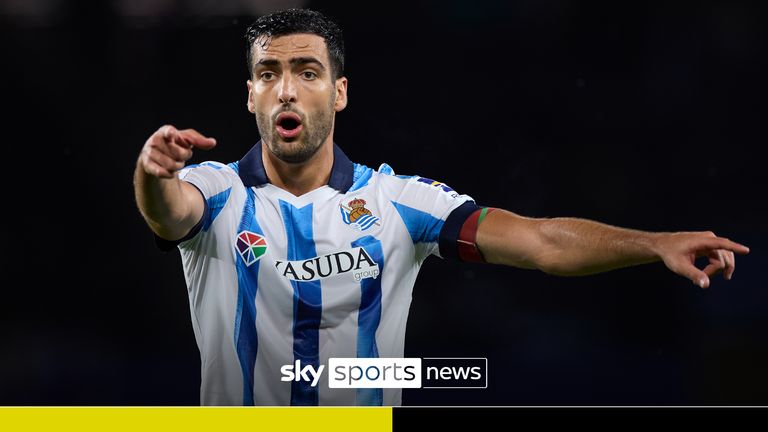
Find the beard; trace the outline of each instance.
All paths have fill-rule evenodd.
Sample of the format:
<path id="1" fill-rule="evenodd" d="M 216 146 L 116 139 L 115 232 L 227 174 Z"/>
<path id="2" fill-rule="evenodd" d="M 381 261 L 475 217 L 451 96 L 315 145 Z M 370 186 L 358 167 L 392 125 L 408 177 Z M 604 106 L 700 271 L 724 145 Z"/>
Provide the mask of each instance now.
<path id="1" fill-rule="evenodd" d="M 298 137 L 284 142 L 276 131 L 274 118 L 265 113 L 256 111 L 255 116 L 258 129 L 262 140 L 276 157 L 286 163 L 297 164 L 307 162 L 316 154 L 329 135 L 333 124 L 333 108 L 335 101 L 331 97 L 331 104 L 324 110 L 320 110 L 307 116 L 301 116 L 303 130 Z M 290 105 L 286 105 L 284 110 L 297 111 L 292 110 Z"/>

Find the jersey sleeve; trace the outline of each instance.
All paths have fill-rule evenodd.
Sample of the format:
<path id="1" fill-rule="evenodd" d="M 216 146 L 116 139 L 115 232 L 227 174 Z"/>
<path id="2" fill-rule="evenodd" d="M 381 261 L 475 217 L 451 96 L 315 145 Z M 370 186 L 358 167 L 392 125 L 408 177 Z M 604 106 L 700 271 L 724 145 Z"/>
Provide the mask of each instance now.
<path id="1" fill-rule="evenodd" d="M 233 183 L 233 178 L 229 172 L 230 168 L 226 165 L 218 162 L 204 162 L 198 165 L 189 165 L 178 172 L 179 179 L 193 185 L 201 194 L 204 200 L 204 212 L 197 224 L 182 239 L 171 241 L 155 235 L 156 244 L 162 251 L 167 251 L 196 237 L 199 232 L 207 230 L 216 212 L 221 209 L 227 200 Z"/>
<path id="2" fill-rule="evenodd" d="M 461 227 L 464 222 L 478 207 L 470 196 L 457 193 L 446 184 L 423 177 L 415 176 L 408 179 L 400 195 L 392 202 L 404 222 L 415 245 L 420 249 L 419 258 L 422 259 L 431 254 L 444 258 L 457 258 L 456 245 Z"/>

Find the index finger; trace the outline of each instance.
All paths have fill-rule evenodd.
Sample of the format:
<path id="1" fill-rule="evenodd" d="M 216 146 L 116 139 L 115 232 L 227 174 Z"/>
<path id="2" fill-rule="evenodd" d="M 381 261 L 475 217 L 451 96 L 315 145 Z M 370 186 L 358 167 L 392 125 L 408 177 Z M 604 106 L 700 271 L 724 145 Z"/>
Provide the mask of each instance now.
<path id="1" fill-rule="evenodd" d="M 719 237 L 709 239 L 703 243 L 703 246 L 712 249 L 724 249 L 732 251 L 736 253 L 743 254 L 748 254 L 750 250 L 747 246 L 737 243 L 725 238 Z"/>
<path id="2" fill-rule="evenodd" d="M 197 131 L 193 129 L 186 129 L 178 132 L 178 136 L 185 144 L 206 150 L 212 148 L 216 145 L 216 141 L 214 138 L 206 137 Z"/>

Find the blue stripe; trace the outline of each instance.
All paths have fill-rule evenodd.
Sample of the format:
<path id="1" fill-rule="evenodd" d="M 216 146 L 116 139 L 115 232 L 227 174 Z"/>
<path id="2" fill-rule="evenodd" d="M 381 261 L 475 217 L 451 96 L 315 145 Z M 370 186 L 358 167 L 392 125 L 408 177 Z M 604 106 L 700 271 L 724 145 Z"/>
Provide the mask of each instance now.
<path id="1" fill-rule="evenodd" d="M 342 216 L 343 221 L 347 224 L 350 224 L 351 222 L 349 217 L 349 213 L 347 213 L 340 205 L 340 209 Z"/>
<path id="2" fill-rule="evenodd" d="M 373 169 L 363 165 L 358 164 L 354 164 L 354 171 L 353 184 L 349 190 L 351 192 L 359 189 L 367 185 L 374 172 Z"/>
<path id="3" fill-rule="evenodd" d="M 199 165 L 201 166 L 207 166 L 212 168 L 216 170 L 219 170 L 223 168 L 223 167 L 221 164 L 212 162 L 204 162 Z"/>
<path id="4" fill-rule="evenodd" d="M 294 360 L 300 360 L 303 367 L 308 364 L 313 366 L 317 370 L 319 366 L 319 331 L 322 309 L 321 282 L 319 280 L 305 282 L 291 281 L 294 291 L 293 343 Z M 312 223 L 313 217 L 313 205 L 309 204 L 301 209 L 295 207 L 286 201 L 280 200 L 280 206 L 287 237 L 287 257 L 289 261 L 303 260 L 313 258 L 317 255 L 313 235 Z M 318 405 L 318 387 L 311 387 L 311 383 L 303 381 L 292 381 L 291 390 L 291 405 Z"/>
<path id="5" fill-rule="evenodd" d="M 425 242 L 437 242 L 444 221 L 435 217 L 430 214 L 414 208 L 392 201 L 392 203 L 398 212 L 406 226 L 414 243 Z"/>
<path id="6" fill-rule="evenodd" d="M 234 339 L 243 377 L 243 405 L 254 405 L 253 391 L 254 377 L 254 370 L 258 346 L 258 339 L 256 329 L 256 311 L 255 300 L 258 287 L 258 277 L 261 260 L 248 267 L 235 248 L 235 259 L 238 278 L 238 295 L 236 315 L 234 326 Z M 238 233 L 247 230 L 263 236 L 263 232 L 256 219 L 254 193 L 251 189 L 247 188 L 247 196 L 243 211 Z"/>
<path id="7" fill-rule="evenodd" d="M 360 217 L 354 222 L 359 225 L 358 226 L 362 227 L 363 224 L 371 218 L 367 215 L 364 215 Z"/>
<path id="8" fill-rule="evenodd" d="M 203 231 L 207 231 L 210 227 L 213 222 L 221 211 L 225 205 L 230 195 L 231 187 L 207 199 L 208 206 L 209 210 L 209 216 L 205 220 L 202 229 Z"/>
<path id="9" fill-rule="evenodd" d="M 375 335 L 380 322 L 381 315 L 382 279 L 385 272 L 384 268 L 385 262 L 381 242 L 373 236 L 365 236 L 351 243 L 352 247 L 362 247 L 379 266 L 379 277 L 361 279 L 361 301 L 359 309 L 358 318 L 357 358 L 379 358 Z M 381 406 L 383 402 L 383 390 L 379 388 L 357 388 L 357 405 L 376 405 Z"/>
<path id="10" fill-rule="evenodd" d="M 227 165 L 237 173 L 239 174 L 239 160 L 238 162 L 234 162 L 227 164 Z"/>
<path id="11" fill-rule="evenodd" d="M 384 163 L 383 163 L 379 166 L 378 171 L 379 173 L 389 175 L 394 175 L 394 172 L 392 168 L 388 164 Z"/>
<path id="12" fill-rule="evenodd" d="M 369 220 L 374 218 L 376 217 L 366 214 L 361 215 L 356 221 L 356 222 L 360 224 L 364 223 Z"/>
<path id="13" fill-rule="evenodd" d="M 356 222 L 358 223 L 362 230 L 363 230 L 367 229 L 374 224 L 379 220 L 379 218 L 369 215 L 364 215 L 363 217 L 359 218 Z"/>

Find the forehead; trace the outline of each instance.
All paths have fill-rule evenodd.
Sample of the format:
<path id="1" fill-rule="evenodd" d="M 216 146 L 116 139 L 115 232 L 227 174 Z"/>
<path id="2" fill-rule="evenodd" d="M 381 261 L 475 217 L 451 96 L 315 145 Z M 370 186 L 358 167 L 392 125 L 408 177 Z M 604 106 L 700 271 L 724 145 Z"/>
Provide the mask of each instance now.
<path id="1" fill-rule="evenodd" d="M 268 39 L 260 38 L 255 41 L 253 47 L 253 56 L 254 62 L 264 58 L 289 58 L 299 56 L 311 56 L 325 62 L 327 58 L 327 48 L 324 39 L 318 35 L 310 34 L 293 34 Z"/>

